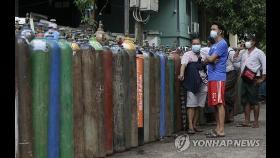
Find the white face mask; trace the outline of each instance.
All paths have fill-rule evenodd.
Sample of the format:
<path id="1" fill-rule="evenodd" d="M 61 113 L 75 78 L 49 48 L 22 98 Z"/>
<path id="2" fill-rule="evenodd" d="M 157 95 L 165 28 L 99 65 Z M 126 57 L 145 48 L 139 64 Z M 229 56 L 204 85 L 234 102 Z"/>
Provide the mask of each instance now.
<path id="1" fill-rule="evenodd" d="M 252 47 L 252 43 L 249 41 L 247 42 L 245 42 L 245 47 L 248 49 Z"/>
<path id="2" fill-rule="evenodd" d="M 211 30 L 210 35 L 210 37 L 215 38 L 217 37 L 218 33 L 215 31 Z"/>
<path id="3" fill-rule="evenodd" d="M 192 45 L 192 51 L 195 53 L 199 53 L 201 48 L 201 45 Z"/>

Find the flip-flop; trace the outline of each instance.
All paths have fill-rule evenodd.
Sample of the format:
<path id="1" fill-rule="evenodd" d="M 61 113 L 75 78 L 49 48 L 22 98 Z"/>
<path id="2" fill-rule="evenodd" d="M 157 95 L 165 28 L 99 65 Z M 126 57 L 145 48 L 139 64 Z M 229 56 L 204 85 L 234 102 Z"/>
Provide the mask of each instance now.
<path id="1" fill-rule="evenodd" d="M 197 132 L 203 132 L 203 130 L 196 128 L 194 128 L 194 131 Z"/>
<path id="2" fill-rule="evenodd" d="M 216 133 L 212 133 L 211 135 L 207 135 L 206 138 L 214 138 L 225 137 L 225 135 L 220 135 Z"/>
<path id="3" fill-rule="evenodd" d="M 252 125 L 252 128 L 259 128 L 259 125 Z"/>
<path id="4" fill-rule="evenodd" d="M 195 134 L 195 131 L 191 129 L 188 129 L 187 132 L 189 134 Z"/>
<path id="5" fill-rule="evenodd" d="M 239 124 L 235 126 L 238 127 L 251 127 L 251 125 L 247 124 L 249 125 L 245 124 L 241 123 L 243 124 Z"/>
<path id="6" fill-rule="evenodd" d="M 215 129 L 213 129 L 209 132 L 205 133 L 205 135 L 211 135 L 213 133 L 217 134 L 215 133 L 217 133 Z"/>

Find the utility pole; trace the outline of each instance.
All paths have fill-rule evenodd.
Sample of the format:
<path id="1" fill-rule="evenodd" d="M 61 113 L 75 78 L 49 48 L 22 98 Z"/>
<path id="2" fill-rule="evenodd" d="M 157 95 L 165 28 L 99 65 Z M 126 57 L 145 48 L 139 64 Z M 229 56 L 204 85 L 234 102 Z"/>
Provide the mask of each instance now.
<path id="1" fill-rule="evenodd" d="M 141 46 L 143 45 L 143 24 L 144 23 L 135 21 L 135 33 L 136 43 Z"/>
<path id="2" fill-rule="evenodd" d="M 129 0 L 124 0 L 124 32 L 125 36 L 128 36 L 129 34 Z"/>

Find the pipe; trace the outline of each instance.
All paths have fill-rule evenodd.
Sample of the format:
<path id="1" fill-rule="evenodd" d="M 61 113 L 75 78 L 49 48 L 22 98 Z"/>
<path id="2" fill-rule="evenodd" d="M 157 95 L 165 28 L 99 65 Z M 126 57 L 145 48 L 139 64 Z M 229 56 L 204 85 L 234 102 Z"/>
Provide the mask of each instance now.
<path id="1" fill-rule="evenodd" d="M 129 35 L 129 0 L 124 0 L 124 32 L 125 36 L 128 35 Z"/>

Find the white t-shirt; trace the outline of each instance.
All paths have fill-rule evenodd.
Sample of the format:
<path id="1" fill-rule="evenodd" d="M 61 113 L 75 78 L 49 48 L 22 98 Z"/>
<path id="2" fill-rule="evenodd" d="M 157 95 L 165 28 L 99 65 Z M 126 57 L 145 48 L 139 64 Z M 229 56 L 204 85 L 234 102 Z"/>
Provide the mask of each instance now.
<path id="1" fill-rule="evenodd" d="M 202 49 L 201 47 L 201 52 L 202 52 L 207 55 L 208 55 L 208 53 L 210 49 L 210 47 L 203 47 Z"/>
<path id="2" fill-rule="evenodd" d="M 181 59 L 181 64 L 186 64 L 186 65 L 191 62 L 197 62 L 198 60 L 198 55 L 197 55 L 193 52 L 191 51 L 189 51 L 185 53 L 184 54 Z M 202 70 L 200 70 L 199 73 L 204 83 L 207 83 L 207 74 Z M 204 54 L 206 53 L 201 51 L 200 53 L 201 59 L 203 62 L 206 59 L 207 55 L 208 54 Z"/>
<path id="3" fill-rule="evenodd" d="M 234 64 L 233 66 L 234 61 L 234 57 L 233 59 L 235 52 L 232 48 L 229 47 L 228 49 L 229 55 L 228 53 L 228 58 L 226 64 L 227 64 L 226 68 L 226 72 L 228 72 L 234 70 Z"/>
<path id="4" fill-rule="evenodd" d="M 252 71 L 257 73 L 257 76 L 260 76 L 261 72 L 259 71 L 262 70 L 262 74 L 266 74 L 266 57 L 263 51 L 257 48 L 253 48 L 255 49 L 249 54 L 248 50 L 246 50 L 243 54 L 241 58 L 241 73 L 244 69 L 246 65 Z"/>

